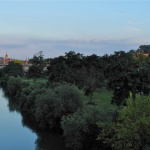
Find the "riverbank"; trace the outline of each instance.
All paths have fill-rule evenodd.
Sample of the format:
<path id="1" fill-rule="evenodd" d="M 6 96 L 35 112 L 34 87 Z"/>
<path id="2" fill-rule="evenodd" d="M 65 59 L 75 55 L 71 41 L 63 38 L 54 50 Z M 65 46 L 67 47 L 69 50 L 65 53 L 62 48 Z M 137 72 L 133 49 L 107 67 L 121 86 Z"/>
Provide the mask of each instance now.
<path id="1" fill-rule="evenodd" d="M 4 89 L 10 98 L 11 103 L 16 104 L 19 112 L 27 119 L 29 115 L 35 130 L 39 129 L 45 132 L 45 131 L 49 132 L 53 131 L 63 133 L 66 142 L 66 146 L 72 149 L 92 149 L 98 146 L 102 148 L 105 147 L 104 144 L 100 143 L 96 140 L 98 135 L 99 129 L 96 124 L 98 121 L 108 122 L 112 120 L 115 109 L 110 103 L 110 100 L 105 100 L 113 93 L 103 90 L 100 98 L 98 94 L 98 90 L 93 96 L 94 105 L 88 105 L 88 100 L 78 88 L 72 85 L 67 84 L 51 85 L 47 85 L 46 83 L 37 81 L 33 82 L 28 82 L 24 81 L 20 78 L 10 77 L 6 85 L 8 86 Z M 72 141 L 68 141 L 68 133 L 73 131 L 77 131 L 80 136 L 80 141 L 74 134 Z M 71 117 L 76 116 L 77 118 L 73 124 L 69 124 L 72 123 L 68 119 L 69 115 Z M 75 124 L 79 124 L 80 131 L 79 129 L 74 126 Z M 71 130 L 68 130 L 68 124 Z M 73 143 L 76 141 L 75 146 Z M 104 94 L 105 91 L 108 94 Z M 79 120 L 80 117 L 80 122 Z"/>

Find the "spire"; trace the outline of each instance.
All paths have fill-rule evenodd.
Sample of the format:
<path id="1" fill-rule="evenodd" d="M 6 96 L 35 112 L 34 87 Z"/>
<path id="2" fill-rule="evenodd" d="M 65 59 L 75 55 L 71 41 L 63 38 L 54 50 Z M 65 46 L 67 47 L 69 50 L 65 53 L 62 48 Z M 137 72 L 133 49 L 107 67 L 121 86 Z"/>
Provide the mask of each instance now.
<path id="1" fill-rule="evenodd" d="M 25 65 L 26 64 L 28 64 L 28 58 L 26 57 Z"/>

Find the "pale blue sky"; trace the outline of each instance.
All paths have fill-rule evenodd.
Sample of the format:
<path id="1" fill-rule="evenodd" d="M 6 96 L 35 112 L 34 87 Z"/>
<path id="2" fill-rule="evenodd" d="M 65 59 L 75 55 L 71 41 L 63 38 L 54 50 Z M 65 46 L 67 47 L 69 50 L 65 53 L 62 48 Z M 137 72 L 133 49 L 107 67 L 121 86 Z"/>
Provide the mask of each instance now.
<path id="1" fill-rule="evenodd" d="M 142 44 L 150 44 L 150 32 L 149 28 L 150 24 L 149 13 L 150 15 L 150 0 L 81 0 L 12 0 L 0 0 L 0 53 L 3 57 L 7 51 L 9 57 L 23 59 L 27 56 L 31 58 L 37 51 L 43 51 L 45 57 L 54 57 L 65 54 L 64 53 L 72 50 L 87 55 L 96 54 L 101 56 L 107 53 L 110 54 L 116 51 L 121 50 L 128 51 L 132 49 L 137 49 Z"/>

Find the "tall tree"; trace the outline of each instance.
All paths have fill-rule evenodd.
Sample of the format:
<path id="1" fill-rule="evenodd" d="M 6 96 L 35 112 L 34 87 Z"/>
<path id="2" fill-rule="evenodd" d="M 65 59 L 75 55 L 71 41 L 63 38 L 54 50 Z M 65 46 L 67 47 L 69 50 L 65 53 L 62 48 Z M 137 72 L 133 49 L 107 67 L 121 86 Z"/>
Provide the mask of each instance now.
<path id="1" fill-rule="evenodd" d="M 64 56 L 60 56 L 58 57 L 57 57 L 53 59 L 50 61 L 49 74 L 49 81 L 52 82 L 67 82 L 69 80 L 70 76 L 70 70 L 66 64 L 66 58 L 65 60 Z"/>
<path id="2" fill-rule="evenodd" d="M 13 62 L 9 62 L 7 66 L 2 69 L 2 72 L 3 76 L 15 76 L 15 77 L 19 76 L 23 76 L 23 68 L 21 64 Z"/>
<path id="3" fill-rule="evenodd" d="M 101 88 L 103 84 L 104 79 L 104 75 L 103 64 L 102 58 L 94 54 L 90 56 L 83 57 L 81 67 L 76 70 L 76 76 L 75 80 L 76 85 L 83 89 L 85 93 L 85 95 L 90 97 L 90 104 L 92 101 L 92 96 L 94 92 L 97 88 Z"/>
<path id="4" fill-rule="evenodd" d="M 150 68 L 147 62 L 140 62 L 138 59 L 137 61 L 132 58 L 134 57 L 130 57 L 127 53 L 123 52 L 115 52 L 115 54 L 111 56 L 112 60 L 110 64 L 109 65 L 108 70 L 109 74 L 108 79 L 108 89 L 110 89 L 114 91 L 113 97 L 112 99 L 112 103 L 114 103 L 118 105 L 125 104 L 125 99 L 129 97 L 130 95 L 130 93 L 132 93 L 132 97 L 135 98 L 135 95 L 138 93 L 148 94 L 150 89 L 149 85 L 150 85 Z"/>
<path id="5" fill-rule="evenodd" d="M 33 65 L 29 67 L 28 74 L 27 72 L 28 77 L 35 77 L 33 78 L 41 77 L 43 73 L 43 70 L 45 66 L 44 61 L 44 57 L 43 59 L 44 56 L 42 51 L 40 51 L 34 55 L 32 59 L 29 60 L 29 62 Z"/>
<path id="6" fill-rule="evenodd" d="M 104 123 L 100 122 L 99 124 L 100 128 L 99 140 L 100 140 L 107 144 L 112 146 L 112 149 L 119 150 L 149 150 L 150 148 L 150 137 L 149 139 L 150 133 L 150 107 L 150 98 L 146 96 L 137 95 L 135 100 L 134 102 L 132 98 L 127 99 L 127 105 L 122 107 L 122 109 L 118 111 L 118 116 L 115 123 Z"/>

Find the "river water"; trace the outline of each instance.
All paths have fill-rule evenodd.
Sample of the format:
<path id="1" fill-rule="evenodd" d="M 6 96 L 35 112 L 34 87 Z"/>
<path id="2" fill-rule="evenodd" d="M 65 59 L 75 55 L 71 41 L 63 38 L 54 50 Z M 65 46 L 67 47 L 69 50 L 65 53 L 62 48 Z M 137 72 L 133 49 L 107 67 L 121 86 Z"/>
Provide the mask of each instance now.
<path id="1" fill-rule="evenodd" d="M 17 112 L 9 102 L 8 98 L 5 97 L 4 94 L 3 90 L 0 88 L 0 150 L 65 150 L 64 141 L 64 139 L 59 135 L 55 133 L 49 133 L 42 131 L 36 131 L 30 128 L 24 123 L 23 118 L 19 112 Z"/>

